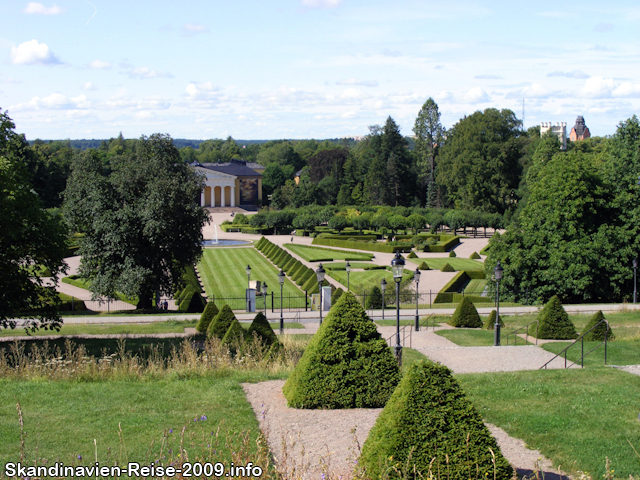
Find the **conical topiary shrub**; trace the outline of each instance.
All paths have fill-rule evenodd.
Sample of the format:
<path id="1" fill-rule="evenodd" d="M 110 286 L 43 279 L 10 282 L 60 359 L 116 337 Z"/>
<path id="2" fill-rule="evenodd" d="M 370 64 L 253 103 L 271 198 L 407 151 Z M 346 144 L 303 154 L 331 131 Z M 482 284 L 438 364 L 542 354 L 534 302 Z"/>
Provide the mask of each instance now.
<path id="1" fill-rule="evenodd" d="M 424 261 L 419 265 L 418 269 L 421 270 L 430 270 L 430 268 L 426 262 Z"/>
<path id="2" fill-rule="evenodd" d="M 247 333 L 235 317 L 231 321 L 230 325 L 222 339 L 222 343 L 226 345 L 230 346 L 234 348 L 239 346 L 242 343 L 247 340 Z"/>
<path id="3" fill-rule="evenodd" d="M 449 257 L 453 258 L 457 257 L 456 252 L 455 254 L 455 250 L 454 252 L 453 250 L 449 252 Z"/>
<path id="4" fill-rule="evenodd" d="M 202 313 L 204 309 L 205 305 L 205 301 L 202 297 L 200 293 L 192 290 L 189 291 L 189 292 L 180 303 L 179 310 L 189 313 Z"/>
<path id="5" fill-rule="evenodd" d="M 441 269 L 442 272 L 453 272 L 456 270 L 448 263 L 446 263 Z"/>
<path id="6" fill-rule="evenodd" d="M 197 332 L 204 334 L 207 330 L 211 322 L 219 312 L 219 310 L 213 301 L 207 303 L 201 316 L 195 328 Z"/>
<path id="7" fill-rule="evenodd" d="M 538 316 L 539 323 L 538 334 L 538 339 L 574 339 L 578 336 L 574 325 L 569 318 L 560 301 L 557 296 L 553 296 L 540 312 Z"/>
<path id="8" fill-rule="evenodd" d="M 469 258 L 472 259 L 481 259 L 481 257 L 477 252 L 473 252 L 470 256 Z"/>
<path id="9" fill-rule="evenodd" d="M 494 330 L 495 328 L 496 314 L 497 316 L 496 310 L 492 310 L 488 317 L 487 318 L 484 323 L 484 327 L 483 328 L 487 330 Z M 504 327 L 504 323 L 502 319 L 502 317 L 499 318 L 499 323 L 500 327 Z"/>
<path id="10" fill-rule="evenodd" d="M 265 345 L 268 346 L 279 342 L 277 336 L 273 330 L 266 317 L 261 311 L 254 318 L 247 332 L 248 339 L 251 340 L 255 332 Z"/>
<path id="11" fill-rule="evenodd" d="M 407 257 L 408 258 L 418 258 L 417 254 L 412 250 Z"/>
<path id="12" fill-rule="evenodd" d="M 474 305 L 466 295 L 458 305 L 454 313 L 447 323 L 452 326 L 456 327 L 473 328 L 479 328 L 483 326 L 482 321 Z"/>
<path id="13" fill-rule="evenodd" d="M 418 362 L 410 367 L 382 411 L 363 446 L 359 464 L 365 469 L 367 478 L 439 478 L 452 480 L 485 479 L 507 480 L 512 478 L 513 471 L 480 416 L 446 366 L 429 362 Z"/>
<path id="14" fill-rule="evenodd" d="M 400 378 L 398 365 L 385 341 L 352 293 L 346 291 L 331 310 L 317 332 L 308 344 L 301 359 L 283 387 L 283 392 L 290 407 L 301 408 L 378 408 L 383 406 L 390 397 Z"/>
<path id="15" fill-rule="evenodd" d="M 377 285 L 374 285 L 366 299 L 366 309 L 378 309 L 382 308 L 382 293 L 380 289 Z"/>
<path id="16" fill-rule="evenodd" d="M 337 288 L 332 294 L 332 298 L 331 302 L 332 306 L 335 305 L 342 295 L 343 295 L 344 291 L 342 288 Z"/>
<path id="17" fill-rule="evenodd" d="M 584 336 L 584 341 L 604 341 L 605 335 L 606 331 L 607 340 L 611 340 L 615 338 L 615 336 L 612 331 L 609 325 L 603 322 L 603 323 L 593 330 Z M 592 316 L 583 331 L 583 333 L 587 332 L 599 322 L 605 319 L 602 311 L 598 311 Z"/>
<path id="18" fill-rule="evenodd" d="M 220 311 L 216 316 L 211 322 L 207 330 L 207 336 L 212 337 L 214 336 L 222 340 L 232 322 L 236 318 L 229 306 L 225 304 Z"/>

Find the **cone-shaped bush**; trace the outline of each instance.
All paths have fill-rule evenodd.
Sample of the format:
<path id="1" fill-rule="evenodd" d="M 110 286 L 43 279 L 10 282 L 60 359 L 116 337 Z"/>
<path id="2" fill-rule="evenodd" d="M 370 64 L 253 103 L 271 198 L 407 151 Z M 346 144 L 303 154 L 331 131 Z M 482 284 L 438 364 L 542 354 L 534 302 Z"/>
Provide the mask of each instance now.
<path id="1" fill-rule="evenodd" d="M 456 327 L 473 328 L 479 328 L 483 326 L 482 321 L 474 305 L 466 295 L 458 305 L 454 313 L 447 323 L 452 326 Z"/>
<path id="2" fill-rule="evenodd" d="M 453 258 L 457 256 L 455 252 L 455 251 L 452 250 L 451 252 L 450 250 L 449 257 Z"/>
<path id="3" fill-rule="evenodd" d="M 340 298 L 343 294 L 345 292 L 341 289 L 343 288 L 337 288 L 332 294 L 332 303 L 331 301 L 332 306 L 335 305 Z"/>
<path id="4" fill-rule="evenodd" d="M 472 259 L 481 259 L 480 255 L 477 252 L 473 252 L 470 256 L 469 258 Z"/>
<path id="5" fill-rule="evenodd" d="M 269 346 L 275 343 L 278 343 L 278 339 L 276 335 L 268 321 L 265 315 L 260 311 L 255 317 L 248 330 L 247 335 L 249 339 L 252 339 L 254 332 L 256 333 L 265 345 Z"/>
<path id="6" fill-rule="evenodd" d="M 557 296 L 553 296 L 540 312 L 538 316 L 539 323 L 538 334 L 538 339 L 574 339 L 578 336 L 574 325 L 569 318 L 560 301 Z"/>
<path id="7" fill-rule="evenodd" d="M 215 317 L 219 312 L 219 310 L 213 301 L 207 303 L 201 316 L 195 328 L 197 332 L 205 334 L 210 324 Z"/>
<path id="8" fill-rule="evenodd" d="M 440 478 L 452 480 L 467 480 L 471 478 L 484 478 L 502 480 L 509 480 L 513 473 L 512 467 L 502 454 L 496 442 L 484 424 L 481 416 L 467 398 L 447 367 L 429 362 L 419 362 L 410 367 L 382 411 L 363 446 L 360 462 L 369 478 L 433 478 Z M 495 471 L 492 455 L 491 451 L 495 456 Z"/>
<path id="9" fill-rule="evenodd" d="M 353 294 L 345 292 L 337 303 L 331 310 L 305 350 L 303 356 L 283 387 L 283 392 L 290 407 L 301 408 L 378 408 L 384 406 L 399 381 L 399 368 L 389 348 Z"/>
<path id="10" fill-rule="evenodd" d="M 225 334 L 222 339 L 222 343 L 226 345 L 234 347 L 247 340 L 247 331 L 245 331 L 234 316 Z"/>
<path id="11" fill-rule="evenodd" d="M 231 309 L 228 305 L 224 305 L 216 317 L 212 321 L 209 326 L 207 330 L 207 336 L 210 337 L 214 336 L 222 340 L 232 322 L 236 318 Z"/>
<path id="12" fill-rule="evenodd" d="M 419 265 L 418 269 L 421 270 L 430 270 L 430 268 L 426 262 L 424 261 Z"/>
<path id="13" fill-rule="evenodd" d="M 489 330 L 494 330 L 495 326 L 496 316 L 497 315 L 496 310 L 492 310 L 491 312 L 485 321 L 484 326 L 483 328 Z M 499 318 L 499 323 L 500 327 L 504 327 L 504 323 L 502 319 L 502 317 Z"/>
<path id="14" fill-rule="evenodd" d="M 376 284 L 371 290 L 369 295 L 367 296 L 366 303 L 366 309 L 378 309 L 382 308 L 382 294 L 380 289 Z"/>
<path id="15" fill-rule="evenodd" d="M 453 272 L 456 270 L 448 263 L 446 263 L 441 269 L 442 272 Z"/>
<path id="16" fill-rule="evenodd" d="M 205 301 L 202 297 L 200 293 L 190 290 L 188 294 L 182 300 L 179 305 L 179 310 L 189 313 L 199 313 L 203 312 L 205 305 Z"/>
<path id="17" fill-rule="evenodd" d="M 608 341 L 614 339 L 615 337 L 609 325 L 603 322 L 603 323 L 593 330 L 584 336 L 584 341 L 604 341 L 606 331 Z M 583 333 L 589 331 L 593 327 L 599 322 L 605 318 L 602 311 L 598 311 L 592 316 L 583 331 Z"/>
<path id="18" fill-rule="evenodd" d="M 407 258 L 418 258 L 417 254 L 413 251 L 411 251 L 408 256 Z"/>

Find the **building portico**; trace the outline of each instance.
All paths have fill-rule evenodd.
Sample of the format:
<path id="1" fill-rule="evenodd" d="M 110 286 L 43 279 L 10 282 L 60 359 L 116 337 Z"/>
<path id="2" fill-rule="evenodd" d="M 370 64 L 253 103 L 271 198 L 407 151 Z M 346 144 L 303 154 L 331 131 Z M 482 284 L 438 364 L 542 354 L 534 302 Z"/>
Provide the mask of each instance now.
<path id="1" fill-rule="evenodd" d="M 205 207 L 233 207 L 245 205 L 257 205 L 261 203 L 262 197 L 262 175 L 254 170 L 246 166 L 246 162 L 240 161 L 233 161 L 226 164 L 193 164 L 194 168 L 204 175 L 205 187 L 201 193 L 200 204 Z"/>

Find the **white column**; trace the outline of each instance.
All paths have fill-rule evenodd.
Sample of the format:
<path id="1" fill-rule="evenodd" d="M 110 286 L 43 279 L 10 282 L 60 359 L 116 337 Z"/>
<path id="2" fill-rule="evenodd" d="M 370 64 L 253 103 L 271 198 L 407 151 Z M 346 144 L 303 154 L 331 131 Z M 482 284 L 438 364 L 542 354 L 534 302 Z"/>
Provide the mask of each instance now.
<path id="1" fill-rule="evenodd" d="M 221 207 L 225 207 L 226 205 L 225 197 L 225 193 L 226 187 L 225 186 L 221 186 Z"/>
<path id="2" fill-rule="evenodd" d="M 206 186 L 202 189 L 201 194 L 201 206 L 204 207 L 205 205 L 205 190 Z"/>
<path id="3" fill-rule="evenodd" d="M 235 207 L 235 186 L 232 186 L 230 187 L 231 191 L 231 196 L 230 201 L 231 199 L 231 207 Z"/>

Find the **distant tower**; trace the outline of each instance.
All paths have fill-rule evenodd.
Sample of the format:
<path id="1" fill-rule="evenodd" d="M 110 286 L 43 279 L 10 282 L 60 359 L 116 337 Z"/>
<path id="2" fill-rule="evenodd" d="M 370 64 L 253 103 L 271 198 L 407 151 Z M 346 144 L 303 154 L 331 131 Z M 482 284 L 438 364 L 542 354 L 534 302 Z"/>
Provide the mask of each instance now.
<path id="1" fill-rule="evenodd" d="M 556 125 L 554 125 L 550 122 L 542 122 L 540 128 L 540 132 L 541 136 L 550 131 L 557 136 L 560 141 L 562 150 L 566 150 L 566 143 L 567 139 L 566 132 L 566 122 L 556 122 Z"/>
<path id="2" fill-rule="evenodd" d="M 578 116 L 576 120 L 575 124 L 570 133 L 570 141 L 574 142 L 590 138 L 590 132 L 587 126 L 586 126 L 584 118 L 582 116 Z"/>

